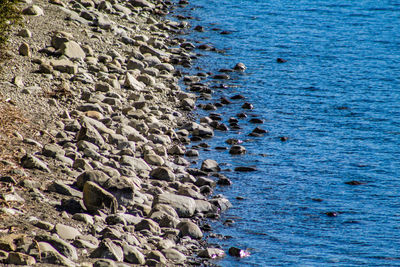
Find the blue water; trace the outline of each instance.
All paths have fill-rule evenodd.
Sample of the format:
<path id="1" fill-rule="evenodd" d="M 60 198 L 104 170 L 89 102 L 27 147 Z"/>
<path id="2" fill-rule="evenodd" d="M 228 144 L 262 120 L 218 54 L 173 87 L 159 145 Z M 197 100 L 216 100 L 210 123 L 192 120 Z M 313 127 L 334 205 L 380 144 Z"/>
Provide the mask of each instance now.
<path id="1" fill-rule="evenodd" d="M 238 166 L 256 166 L 258 171 L 249 173 L 224 172 L 233 182 L 232 186 L 217 189 L 216 193 L 221 193 L 228 197 L 235 206 L 222 215 L 222 220 L 234 218 L 235 224 L 230 227 L 211 221 L 214 233 L 231 236 L 229 240 L 210 238 L 209 242 L 222 246 L 226 251 L 231 246 L 247 249 L 253 254 L 244 260 L 228 256 L 216 263 L 223 266 L 400 266 L 400 1 L 387 1 L 237 0 L 193 0 L 186 8 L 180 9 L 178 13 L 196 17 L 189 21 L 192 26 L 201 25 L 207 29 L 204 33 L 190 32 L 185 38 L 211 44 L 219 49 L 226 49 L 226 54 L 200 51 L 204 56 L 195 61 L 196 66 L 215 73 L 221 68 L 233 67 L 237 62 L 243 62 L 248 68 L 244 74 L 232 74 L 232 79 L 224 82 L 234 87 L 215 90 L 213 103 L 221 96 L 229 97 L 240 92 L 256 107 L 247 114 L 257 115 L 266 121 L 261 127 L 270 132 L 263 137 L 251 137 L 247 136 L 256 125 L 248 123 L 248 119 L 240 120 L 241 131 L 216 132 L 216 137 L 210 141 L 211 151 L 202 151 L 200 159 L 215 158 L 226 169 L 233 169 Z M 232 156 L 226 151 L 216 151 L 215 146 L 229 146 L 223 142 L 230 137 L 242 139 L 248 153 L 240 156 Z M 235 100 L 233 104 L 219 108 L 216 112 L 223 115 L 225 121 L 239 112 L 244 101 Z M 353 180 L 361 181 L 363 185 L 349 185 L 344 183 Z M 325 212 L 338 212 L 338 217 L 328 217 Z M 275 63 L 278 57 L 288 60 L 285 64 Z M 280 135 L 289 137 L 288 142 L 280 142 Z M 233 31 L 230 35 L 218 34 L 223 30 Z M 235 196 L 243 196 L 245 200 L 236 200 Z M 199 110 L 199 117 L 208 114 Z M 196 73 L 194 68 L 186 71 Z"/>

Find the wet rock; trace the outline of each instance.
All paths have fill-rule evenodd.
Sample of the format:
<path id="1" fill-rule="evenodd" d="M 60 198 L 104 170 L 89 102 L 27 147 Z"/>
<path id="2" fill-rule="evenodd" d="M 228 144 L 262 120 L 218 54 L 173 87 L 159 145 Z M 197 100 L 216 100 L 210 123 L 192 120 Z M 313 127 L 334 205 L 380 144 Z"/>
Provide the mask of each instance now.
<path id="1" fill-rule="evenodd" d="M 282 58 L 277 58 L 276 61 L 278 63 L 284 63 L 288 61 Z"/>
<path id="2" fill-rule="evenodd" d="M 280 140 L 283 142 L 285 142 L 289 140 L 289 137 L 283 136 L 279 138 L 281 139 Z"/>
<path id="3" fill-rule="evenodd" d="M 241 258 L 250 256 L 250 253 L 248 251 L 240 249 L 235 247 L 230 247 L 228 253 L 232 256 L 239 257 Z"/>
<path id="4" fill-rule="evenodd" d="M 261 124 L 265 122 L 261 119 L 255 118 L 253 118 L 249 120 L 250 123 L 259 124 Z"/>
<path id="5" fill-rule="evenodd" d="M 336 212 L 326 212 L 325 214 L 329 217 L 337 217 L 338 215 L 338 213 Z"/>
<path id="6" fill-rule="evenodd" d="M 196 209 L 196 202 L 192 198 L 184 196 L 177 195 L 172 193 L 163 193 L 155 196 L 153 203 L 153 205 L 160 204 L 164 204 L 169 205 L 174 208 L 177 213 L 180 217 L 189 217 L 193 216 Z"/>
<path id="7" fill-rule="evenodd" d="M 345 184 L 352 185 L 362 185 L 366 183 L 364 183 L 359 181 L 353 180 L 351 181 L 345 182 Z"/>
<path id="8" fill-rule="evenodd" d="M 245 102 L 242 106 L 243 109 L 253 109 L 254 107 L 251 103 Z"/>
<path id="9" fill-rule="evenodd" d="M 225 252 L 221 249 L 215 248 L 207 248 L 205 249 L 200 251 L 198 254 L 199 257 L 212 259 L 224 257 L 225 256 Z"/>
<path id="10" fill-rule="evenodd" d="M 263 129 L 259 127 L 257 127 L 253 129 L 252 133 L 263 134 L 268 133 L 268 131 Z"/>
<path id="11" fill-rule="evenodd" d="M 233 100 L 238 100 L 246 98 L 242 95 L 238 94 L 239 95 L 235 95 L 230 98 Z"/>
<path id="12" fill-rule="evenodd" d="M 89 212 L 94 213 L 101 209 L 105 209 L 110 211 L 112 213 L 116 213 L 118 205 L 116 198 L 111 194 L 93 182 L 88 181 L 84 184 L 83 191 L 83 201 L 85 206 Z"/>
<path id="13" fill-rule="evenodd" d="M 199 157 L 199 152 L 197 150 L 193 149 L 190 149 L 185 152 L 185 156 L 190 157 Z"/>
<path id="14" fill-rule="evenodd" d="M 46 166 L 48 165 L 38 158 L 30 154 L 27 154 L 21 158 L 21 163 L 22 167 L 30 169 L 38 169 L 46 172 L 50 172 L 49 168 Z"/>
<path id="15" fill-rule="evenodd" d="M 234 70 L 241 71 L 245 71 L 247 67 L 242 63 L 238 63 L 234 66 Z"/>
<path id="16" fill-rule="evenodd" d="M 230 150 L 229 153 L 233 155 L 238 155 L 247 153 L 246 152 L 246 151 L 245 147 L 238 145 L 233 145 Z"/>
<path id="17" fill-rule="evenodd" d="M 227 186 L 232 185 L 232 181 L 229 178 L 225 177 L 220 177 L 217 182 L 218 185 L 222 185 Z"/>
<path id="18" fill-rule="evenodd" d="M 258 170 L 254 167 L 240 166 L 238 167 L 237 167 L 233 170 L 240 172 L 252 172 Z"/>
<path id="19" fill-rule="evenodd" d="M 117 261 L 123 261 L 124 257 L 124 255 L 122 247 L 115 242 L 108 238 L 105 238 L 100 244 L 98 248 L 93 251 L 90 255 L 91 258 L 102 258 L 109 259 Z"/>
<path id="20" fill-rule="evenodd" d="M 217 74 L 213 76 L 213 79 L 217 79 L 226 80 L 230 79 L 230 76 L 226 74 Z"/>
<path id="21" fill-rule="evenodd" d="M 232 207 L 232 205 L 229 200 L 223 197 L 217 197 L 219 198 L 214 198 L 208 201 L 220 209 L 220 211 L 224 211 Z"/>

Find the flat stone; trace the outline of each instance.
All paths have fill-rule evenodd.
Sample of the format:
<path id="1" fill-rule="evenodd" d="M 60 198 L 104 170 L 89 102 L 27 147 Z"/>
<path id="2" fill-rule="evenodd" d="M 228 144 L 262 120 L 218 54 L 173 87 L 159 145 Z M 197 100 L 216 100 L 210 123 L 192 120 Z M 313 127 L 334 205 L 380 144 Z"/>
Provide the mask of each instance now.
<path id="1" fill-rule="evenodd" d="M 152 233 L 158 235 L 161 233 L 161 230 L 159 225 L 154 221 L 150 219 L 143 219 L 141 222 L 136 225 L 135 226 L 135 230 L 138 231 L 144 230 L 148 230 Z"/>
<path id="2" fill-rule="evenodd" d="M 30 154 L 26 154 L 25 156 L 21 158 L 21 164 L 24 168 L 33 169 L 38 169 L 46 172 L 50 172 L 49 168 L 46 166 L 48 165 L 38 158 Z"/>
<path id="3" fill-rule="evenodd" d="M 168 260 L 170 260 L 176 263 L 181 263 L 181 264 L 185 262 L 186 261 L 186 257 L 184 254 L 173 248 L 169 248 L 167 249 L 163 249 L 162 252 Z"/>
<path id="4" fill-rule="evenodd" d="M 75 74 L 78 72 L 78 66 L 70 60 L 64 59 L 56 60 L 58 59 L 54 59 L 49 61 L 50 64 L 54 69 L 64 73 Z"/>
<path id="5" fill-rule="evenodd" d="M 55 225 L 54 229 L 55 233 L 57 233 L 59 237 L 65 240 L 72 240 L 76 238 L 77 236 L 81 235 L 80 231 L 73 227 L 59 223 Z"/>
<path id="6" fill-rule="evenodd" d="M 83 197 L 82 192 L 79 191 L 66 184 L 61 181 L 54 181 L 48 188 L 48 190 L 54 192 L 68 196 L 72 196 L 81 198 Z"/>

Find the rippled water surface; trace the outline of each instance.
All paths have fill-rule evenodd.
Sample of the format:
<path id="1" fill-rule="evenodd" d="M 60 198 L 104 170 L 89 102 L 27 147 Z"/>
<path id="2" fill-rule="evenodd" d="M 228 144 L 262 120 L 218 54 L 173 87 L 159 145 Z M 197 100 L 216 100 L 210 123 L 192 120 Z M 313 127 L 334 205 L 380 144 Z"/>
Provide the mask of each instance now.
<path id="1" fill-rule="evenodd" d="M 288 265 L 317 266 L 389 266 L 400 265 L 400 1 L 322 1 L 301 0 L 297 1 L 237 0 L 192 0 L 190 5 L 178 12 L 197 18 L 190 21 L 192 26 L 201 25 L 206 28 L 206 32 L 189 34 L 187 38 L 211 44 L 228 52 L 221 54 L 200 51 L 206 56 L 197 59 L 196 65 L 215 73 L 221 68 L 233 67 L 237 62 L 243 62 L 248 68 L 244 74 L 232 74 L 232 80 L 225 82 L 236 87 L 216 91 L 214 97 L 242 94 L 256 107 L 249 114 L 257 115 L 266 121 L 261 127 L 268 129 L 270 134 L 256 138 L 247 136 L 256 125 L 248 123 L 249 118 L 240 121 L 242 131 L 216 132 L 216 138 L 210 141 L 211 151 L 201 152 L 201 158 L 215 158 L 226 169 L 233 169 L 238 166 L 256 166 L 258 171 L 249 173 L 224 172 L 233 182 L 232 186 L 217 190 L 229 198 L 235 206 L 223 215 L 223 219 L 234 219 L 235 223 L 231 228 L 216 222 L 212 223 L 215 233 L 232 236 L 230 240 L 209 239 L 213 243 L 218 243 L 226 249 L 233 245 L 251 250 L 251 257 L 239 260 L 229 256 L 216 263 L 225 266 L 265 266 Z M 226 151 L 215 151 L 215 146 L 228 146 L 223 142 L 230 137 L 243 139 L 248 154 L 240 156 L 232 156 Z M 217 110 L 226 120 L 240 111 L 243 101 L 236 101 L 231 104 Z M 349 185 L 344 182 L 359 180 L 363 185 Z M 278 56 L 289 61 L 283 64 L 275 63 Z M 325 212 L 338 212 L 338 217 L 328 217 Z M 279 136 L 289 136 L 288 142 L 281 142 Z M 219 34 L 221 30 L 233 31 L 228 35 Z M 245 200 L 236 200 L 235 196 L 244 196 Z"/>

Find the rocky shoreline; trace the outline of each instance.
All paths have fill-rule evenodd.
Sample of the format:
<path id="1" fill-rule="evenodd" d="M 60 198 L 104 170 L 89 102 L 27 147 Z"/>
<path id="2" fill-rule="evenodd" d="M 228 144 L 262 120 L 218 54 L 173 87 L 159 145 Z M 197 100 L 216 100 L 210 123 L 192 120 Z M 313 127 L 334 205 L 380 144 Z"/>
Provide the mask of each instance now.
<path id="1" fill-rule="evenodd" d="M 176 22 L 164 18 L 174 3 L 159 0 L 151 1 L 141 0 L 119 1 L 81 0 L 66 2 L 61 0 L 37 1 L 25 0 L 23 6 L 24 26 L 15 27 L 9 42 L 8 60 L 2 63 L 0 141 L 1 150 L 0 203 L 0 262 L 6 264 L 27 265 L 100 266 L 129 266 L 133 265 L 166 266 L 210 265 L 209 260 L 224 256 L 224 250 L 211 247 L 203 238 L 203 232 L 210 230 L 204 219 L 218 218 L 219 214 L 231 206 L 229 200 L 220 195 L 210 197 L 216 184 L 230 184 L 229 178 L 218 173 L 221 169 L 216 161 L 210 159 L 203 161 L 200 168 L 191 168 L 191 164 L 185 157 L 198 156 L 198 150 L 188 147 L 191 141 L 197 141 L 212 137 L 214 129 L 226 130 L 227 126 L 218 122 L 218 118 L 205 117 L 198 123 L 191 120 L 191 113 L 196 107 L 196 94 L 182 91 L 178 84 L 182 74 L 175 69 L 178 64 L 188 68 L 196 55 L 191 51 L 195 46 L 176 35 L 189 26 L 186 21 Z M 182 77 L 190 91 L 209 95 L 209 88 L 200 82 L 204 75 Z M 246 153 L 244 147 L 233 143 L 229 153 L 236 154 Z M 228 79 L 229 75 L 223 73 L 214 75 L 213 79 Z M 239 63 L 233 71 L 243 71 L 246 67 Z M 213 106 L 200 106 L 207 110 L 214 110 Z M 222 99 L 221 104 L 227 104 L 230 100 Z"/>

